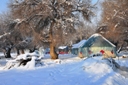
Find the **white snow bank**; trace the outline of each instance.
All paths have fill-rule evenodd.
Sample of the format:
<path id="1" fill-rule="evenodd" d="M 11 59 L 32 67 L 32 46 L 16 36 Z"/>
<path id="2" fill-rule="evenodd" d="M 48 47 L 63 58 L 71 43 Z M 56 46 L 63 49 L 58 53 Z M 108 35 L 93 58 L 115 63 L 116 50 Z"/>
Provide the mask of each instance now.
<path id="1" fill-rule="evenodd" d="M 119 61 L 117 58 L 116 62 L 120 64 L 120 66 L 124 66 L 128 67 L 128 58 L 119 58 Z"/>
<path id="2" fill-rule="evenodd" d="M 110 73 L 112 70 L 110 66 L 106 64 L 103 60 L 96 60 L 93 58 L 89 59 L 87 59 L 87 61 L 84 63 L 84 67 L 86 67 L 83 69 L 87 70 L 85 71 L 91 74 L 101 75 L 105 75 L 106 73 Z M 85 63 L 88 62 L 90 63 Z"/>
<path id="3" fill-rule="evenodd" d="M 83 66 L 84 72 L 89 74 L 89 78 L 91 78 L 90 82 L 91 80 L 91 82 L 95 82 L 95 85 L 127 85 L 128 81 L 128 77 L 126 77 L 117 72 L 114 71 L 111 66 L 110 63 L 109 64 L 106 60 L 102 60 L 102 58 L 100 57 L 93 57 L 91 58 L 87 58 L 84 63 Z M 100 82 L 102 84 L 97 84 Z"/>
<path id="4" fill-rule="evenodd" d="M 25 68 L 30 69 L 34 69 L 35 67 L 36 62 L 34 61 L 38 58 L 34 56 L 33 55 L 31 61 L 28 62 L 25 66 Z"/>
<path id="5" fill-rule="evenodd" d="M 114 72 L 110 65 L 104 60 L 102 60 L 102 57 L 96 57 L 88 58 L 84 59 L 84 60 L 77 57 L 72 57 L 67 55 L 67 59 L 65 58 L 55 60 L 47 59 L 42 59 L 42 61 L 46 64 L 41 67 L 32 69 L 25 69 L 25 68 L 6 70 L 0 70 L 0 85 L 19 85 L 17 84 L 24 85 L 127 85 L 128 83 L 128 78 L 124 76 L 117 72 Z M 34 65 L 33 62 L 30 61 L 30 63 Z M 127 61 L 123 63 L 126 63 L 128 60 L 125 60 Z M 28 68 L 32 68 L 34 67 L 30 67 Z M 31 60 L 34 60 L 34 56 L 33 59 Z"/>
<path id="6" fill-rule="evenodd" d="M 6 64 L 3 68 L 4 69 L 9 69 L 13 67 L 14 68 L 16 68 L 22 66 L 23 63 L 25 66 L 25 68 L 31 69 L 35 67 L 35 66 L 38 62 L 42 65 L 40 62 L 41 58 L 40 56 L 39 58 L 39 54 L 38 51 L 36 51 L 32 53 L 28 53 L 22 54 L 18 56 L 13 60 L 8 60 Z M 26 64 L 22 62 L 24 62 L 28 63 Z M 30 60 L 30 61 L 29 62 L 29 60 Z"/>

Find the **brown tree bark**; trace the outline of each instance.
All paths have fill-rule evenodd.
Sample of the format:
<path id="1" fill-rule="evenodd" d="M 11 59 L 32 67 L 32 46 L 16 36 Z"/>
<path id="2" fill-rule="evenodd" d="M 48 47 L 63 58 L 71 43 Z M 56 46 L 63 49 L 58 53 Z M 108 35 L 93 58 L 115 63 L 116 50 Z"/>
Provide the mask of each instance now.
<path id="1" fill-rule="evenodd" d="M 24 54 L 25 53 L 23 49 L 21 49 L 21 54 Z"/>
<path id="2" fill-rule="evenodd" d="M 56 53 L 54 44 L 51 42 L 50 45 L 50 53 L 51 59 L 58 59 L 58 54 Z"/>
<path id="3" fill-rule="evenodd" d="M 50 42 L 50 53 L 51 59 L 58 59 L 58 55 L 55 50 L 55 44 L 53 38 L 53 34 L 52 29 L 54 25 L 55 22 L 53 21 L 51 24 L 49 32 Z"/>

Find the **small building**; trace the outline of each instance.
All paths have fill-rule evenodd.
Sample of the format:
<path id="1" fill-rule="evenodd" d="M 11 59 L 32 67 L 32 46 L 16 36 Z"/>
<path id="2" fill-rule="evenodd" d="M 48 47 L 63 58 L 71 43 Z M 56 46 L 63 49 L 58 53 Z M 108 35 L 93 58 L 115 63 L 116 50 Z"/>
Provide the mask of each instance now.
<path id="1" fill-rule="evenodd" d="M 59 54 L 68 54 L 69 50 L 68 46 L 59 46 L 58 48 Z"/>
<path id="2" fill-rule="evenodd" d="M 116 46 L 113 44 L 108 40 L 101 35 L 96 33 L 97 34 L 93 34 L 80 49 L 80 53 L 81 53 L 83 57 L 87 57 L 92 54 L 97 54 L 101 52 L 102 51 L 106 52 L 103 54 L 106 54 L 107 58 L 108 56 L 111 57 L 109 56 L 114 57 L 116 56 Z M 109 54 L 112 53 L 112 55 Z"/>
<path id="3" fill-rule="evenodd" d="M 72 45 L 71 53 L 77 55 L 79 54 L 80 50 L 80 49 L 86 42 L 86 40 L 81 40 L 80 42 Z"/>

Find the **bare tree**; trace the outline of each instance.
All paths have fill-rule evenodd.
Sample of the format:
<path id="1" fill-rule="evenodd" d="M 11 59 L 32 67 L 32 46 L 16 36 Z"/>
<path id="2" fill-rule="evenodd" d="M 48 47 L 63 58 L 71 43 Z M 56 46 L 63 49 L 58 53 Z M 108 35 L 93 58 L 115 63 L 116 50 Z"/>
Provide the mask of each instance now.
<path id="1" fill-rule="evenodd" d="M 23 50 L 22 51 L 27 48 L 30 49 L 32 48 L 33 47 L 31 41 L 30 43 L 30 39 L 32 41 L 32 37 L 31 39 L 27 37 L 29 37 L 30 36 L 23 37 L 21 34 L 20 30 L 16 29 L 15 30 L 15 26 L 18 22 L 17 20 L 13 20 L 13 19 L 10 13 L 3 13 L 5 14 L 1 14 L 0 17 L 0 47 L 4 52 L 6 58 L 10 58 L 11 57 L 10 52 L 11 54 L 11 49 L 14 48 L 16 48 L 18 56 L 19 54 L 19 50 Z M 30 47 L 31 45 L 31 48 Z"/>
<path id="2" fill-rule="evenodd" d="M 80 22 L 79 23 L 79 18 L 75 16 L 77 14 L 75 13 L 80 13 L 85 20 L 90 21 L 91 17 L 92 16 L 94 15 L 92 11 L 92 9 L 95 7 L 91 5 L 91 0 L 18 0 L 14 1 L 12 0 L 11 4 L 10 2 L 10 7 L 12 10 L 13 16 L 16 20 L 17 18 L 21 21 L 16 25 L 16 28 L 22 30 L 23 34 L 27 32 L 27 34 L 31 32 L 34 36 L 35 42 L 40 42 L 38 41 L 46 42 L 50 44 L 50 51 L 51 59 L 57 59 L 58 57 L 57 53 L 55 51 L 55 46 L 57 45 L 58 41 L 57 35 L 58 36 L 62 36 L 62 38 L 71 36 L 75 31 L 76 27 Z M 59 39 L 59 40 L 64 42 L 63 39 Z M 65 38 L 67 41 L 68 39 L 67 37 L 67 39 Z M 59 30 L 59 34 L 58 32 Z"/>
<path id="3" fill-rule="evenodd" d="M 8 28 L 8 25 L 11 21 L 11 16 L 9 16 L 9 12 L 5 13 L 4 13 L 0 15 L 0 47 L 4 52 L 6 58 L 10 58 L 12 56 L 10 54 L 13 44 L 10 40 L 11 40 L 10 35 L 10 31 L 9 33 L 8 29 L 5 28 Z"/>
<path id="4" fill-rule="evenodd" d="M 102 18 L 101 23 L 103 25 L 99 27 L 98 32 L 99 32 L 105 36 L 107 38 L 117 45 L 119 47 L 123 45 L 124 45 L 124 43 L 128 41 L 127 34 L 128 36 L 128 8 L 127 10 L 128 6 L 128 1 L 126 0 L 105 0 L 102 5 L 103 9 Z"/>
<path id="5" fill-rule="evenodd" d="M 96 27 L 92 24 L 86 24 L 85 26 L 85 23 L 81 22 L 80 26 L 79 24 L 78 27 L 80 29 L 77 29 L 76 34 L 77 37 L 79 41 L 83 39 L 88 39 L 91 35 L 95 33 L 95 31 Z"/>

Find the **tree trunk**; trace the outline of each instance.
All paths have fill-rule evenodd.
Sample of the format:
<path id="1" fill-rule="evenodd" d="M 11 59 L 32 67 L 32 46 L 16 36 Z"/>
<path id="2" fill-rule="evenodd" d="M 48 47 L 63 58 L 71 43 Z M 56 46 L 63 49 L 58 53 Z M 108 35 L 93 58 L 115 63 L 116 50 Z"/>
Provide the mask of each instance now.
<path id="1" fill-rule="evenodd" d="M 55 47 L 53 43 L 50 43 L 50 53 L 51 59 L 58 59 L 58 55 L 55 50 Z"/>
<path id="2" fill-rule="evenodd" d="M 32 53 L 36 50 L 36 47 L 32 48 L 34 49 L 29 49 L 29 52 Z"/>
<path id="3" fill-rule="evenodd" d="M 23 48 L 22 50 L 21 48 L 21 54 L 24 54 L 25 53 Z"/>
<path id="4" fill-rule="evenodd" d="M 55 50 L 55 44 L 53 38 L 53 34 L 52 29 L 54 26 L 54 22 L 55 24 L 54 20 L 51 24 L 49 32 L 50 42 L 50 53 L 51 59 L 58 59 L 58 55 Z"/>
<path id="5" fill-rule="evenodd" d="M 11 58 L 10 52 L 11 54 L 11 48 L 8 48 L 4 50 L 6 51 L 5 54 L 5 58 Z"/>
<path id="6" fill-rule="evenodd" d="M 29 50 L 30 53 L 34 52 L 34 50 L 30 49 Z"/>
<path id="7" fill-rule="evenodd" d="M 17 56 L 21 54 L 20 53 L 19 49 L 16 48 L 17 54 Z"/>

